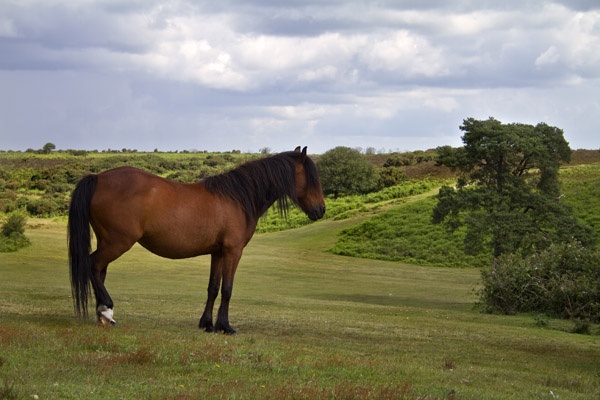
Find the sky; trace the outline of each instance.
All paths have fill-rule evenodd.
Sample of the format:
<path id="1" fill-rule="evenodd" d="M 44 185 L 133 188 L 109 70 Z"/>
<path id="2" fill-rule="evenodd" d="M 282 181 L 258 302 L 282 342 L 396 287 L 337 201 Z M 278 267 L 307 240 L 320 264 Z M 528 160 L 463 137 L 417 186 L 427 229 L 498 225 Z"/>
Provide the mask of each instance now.
<path id="1" fill-rule="evenodd" d="M 50 141 L 58 149 L 172 151 L 191 150 L 256 152 L 264 148 L 276 152 L 307 145 L 309 153 L 320 154 L 339 145 L 381 152 L 423 150 L 445 145 L 462 146 L 460 126 L 465 118 L 485 119 L 492 117 L 506 123 L 547 124 L 561 128 L 572 149 L 600 149 L 600 2 L 596 0 L 458 0 L 450 1 L 230 0 L 208 1 L 177 0 L 0 0 L 0 150 L 40 149 Z"/>

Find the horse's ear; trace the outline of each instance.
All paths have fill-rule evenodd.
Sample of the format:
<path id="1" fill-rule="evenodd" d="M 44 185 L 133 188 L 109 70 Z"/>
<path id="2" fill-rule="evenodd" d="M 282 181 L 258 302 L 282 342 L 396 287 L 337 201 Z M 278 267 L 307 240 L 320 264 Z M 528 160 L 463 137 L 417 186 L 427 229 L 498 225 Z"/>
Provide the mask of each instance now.
<path id="1" fill-rule="evenodd" d="M 305 146 L 302 150 L 302 155 L 303 159 L 305 159 L 307 155 L 307 146 Z"/>
<path id="2" fill-rule="evenodd" d="M 297 146 L 294 151 L 296 152 L 300 152 L 301 151 L 301 147 L 299 146 Z"/>

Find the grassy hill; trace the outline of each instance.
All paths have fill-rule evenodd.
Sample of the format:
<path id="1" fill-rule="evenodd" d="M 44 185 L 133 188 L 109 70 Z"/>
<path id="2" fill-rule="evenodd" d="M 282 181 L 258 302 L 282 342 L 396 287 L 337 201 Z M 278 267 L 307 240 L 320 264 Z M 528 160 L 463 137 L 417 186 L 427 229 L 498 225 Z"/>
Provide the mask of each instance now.
<path id="1" fill-rule="evenodd" d="M 447 232 L 443 226 L 431 224 L 431 218 L 432 210 L 436 203 L 435 198 L 431 196 L 424 199 L 418 199 L 412 202 L 378 214 L 368 220 L 341 232 L 338 240 L 332 250 L 335 254 L 384 260 L 397 261 L 421 265 L 452 267 L 479 267 L 489 265 L 491 257 L 482 254 L 478 256 L 465 255 L 463 251 L 464 230 L 452 234 Z"/>
<path id="2" fill-rule="evenodd" d="M 459 230 L 453 234 L 448 233 L 442 226 L 431 224 L 432 211 L 436 203 L 433 197 L 415 199 L 409 204 L 401 205 L 380 213 L 366 221 L 341 232 L 338 240 L 331 250 L 335 253 L 341 255 L 396 261 L 425 265 L 452 267 L 484 266 L 489 265 L 490 255 L 467 256 L 463 252 L 464 231 Z M 600 163 L 569 166 L 561 169 L 560 178 L 563 200 L 570 206 L 577 217 L 595 230 L 600 239 Z"/>

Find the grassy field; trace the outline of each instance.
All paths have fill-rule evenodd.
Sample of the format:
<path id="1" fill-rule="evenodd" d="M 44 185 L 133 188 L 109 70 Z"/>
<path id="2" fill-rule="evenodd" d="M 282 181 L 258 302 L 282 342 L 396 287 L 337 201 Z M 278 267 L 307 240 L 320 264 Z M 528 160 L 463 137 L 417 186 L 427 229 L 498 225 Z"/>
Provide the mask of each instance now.
<path id="1" fill-rule="evenodd" d="M 83 322 L 74 319 L 67 270 L 65 221 L 30 220 L 35 226 L 27 231 L 33 245 L 16 253 L 0 254 L 0 399 L 201 399 L 321 399 L 591 399 L 600 397 L 600 341 L 598 337 L 564 332 L 566 322 L 550 320 L 542 328 L 534 316 L 509 317 L 480 314 L 474 307 L 480 270 L 422 267 L 382 261 L 337 256 L 326 251 L 333 246 L 337 232 L 358 222 L 351 219 L 339 221 L 328 220 L 289 231 L 257 235 L 247 248 L 237 274 L 229 319 L 238 332 L 236 337 L 205 333 L 196 328 L 206 294 L 209 257 L 175 261 L 158 258 L 137 246 L 110 267 L 106 284 L 115 302 L 116 328 L 100 328 L 90 320 Z"/>

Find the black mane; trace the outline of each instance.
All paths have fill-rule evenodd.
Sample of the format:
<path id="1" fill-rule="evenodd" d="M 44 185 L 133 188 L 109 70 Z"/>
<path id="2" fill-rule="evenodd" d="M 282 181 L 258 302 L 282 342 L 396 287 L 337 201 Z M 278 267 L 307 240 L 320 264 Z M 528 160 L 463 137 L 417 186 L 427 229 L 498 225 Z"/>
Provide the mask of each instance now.
<path id="1" fill-rule="evenodd" d="M 299 204 L 295 192 L 295 161 L 303 156 L 300 152 L 291 151 L 248 162 L 228 172 L 207 178 L 203 180 L 205 186 L 207 190 L 218 195 L 230 198 L 239 203 L 246 215 L 247 220 L 258 220 L 276 200 L 280 211 L 284 216 L 289 208 L 289 200 L 295 204 Z M 306 157 L 304 165 L 308 188 L 312 188 L 320 184 L 316 167 L 310 158 Z"/>

